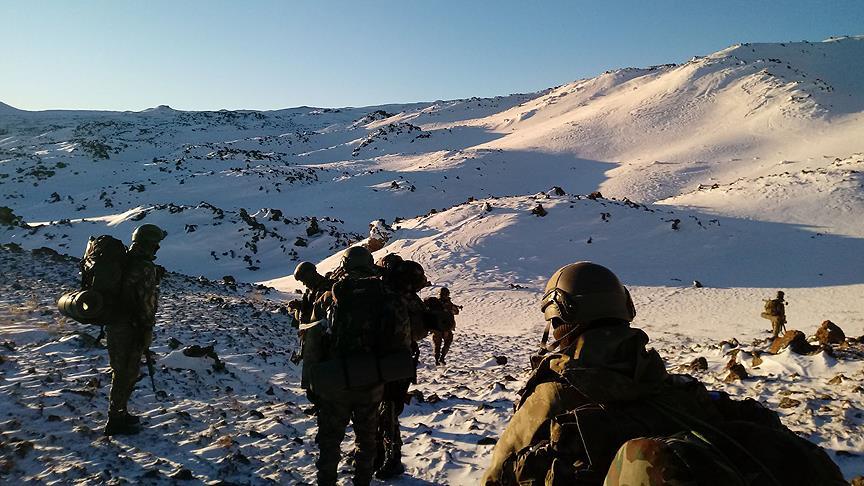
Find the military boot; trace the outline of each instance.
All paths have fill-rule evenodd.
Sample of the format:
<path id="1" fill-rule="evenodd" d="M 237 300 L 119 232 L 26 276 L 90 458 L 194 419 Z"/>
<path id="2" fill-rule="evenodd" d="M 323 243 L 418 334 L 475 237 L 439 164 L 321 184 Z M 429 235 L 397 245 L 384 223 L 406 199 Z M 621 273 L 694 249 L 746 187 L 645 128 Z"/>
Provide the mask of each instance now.
<path id="1" fill-rule="evenodd" d="M 128 424 L 135 425 L 139 425 L 141 421 L 140 416 L 132 414 L 127 411 L 123 413 L 123 420 Z"/>
<path id="2" fill-rule="evenodd" d="M 401 447 L 397 447 L 387 453 L 386 457 L 382 466 L 375 472 L 375 476 L 379 479 L 389 479 L 394 478 L 404 473 L 405 469 L 401 459 Z"/>
<path id="3" fill-rule="evenodd" d="M 139 433 L 141 429 L 139 424 L 129 422 L 127 418 L 127 414 L 123 412 L 116 413 L 109 413 L 109 417 L 103 432 L 105 436 L 120 435 L 133 435 Z"/>

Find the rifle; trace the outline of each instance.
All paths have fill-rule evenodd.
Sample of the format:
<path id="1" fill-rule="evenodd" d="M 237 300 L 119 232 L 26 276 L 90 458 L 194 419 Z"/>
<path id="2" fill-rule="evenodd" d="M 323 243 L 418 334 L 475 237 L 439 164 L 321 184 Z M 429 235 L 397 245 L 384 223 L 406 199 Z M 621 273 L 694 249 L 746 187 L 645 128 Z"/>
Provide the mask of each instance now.
<path id="1" fill-rule="evenodd" d="M 154 375 L 155 371 L 154 366 L 151 349 L 150 351 L 149 347 L 145 352 L 146 362 L 150 379 L 151 385 L 154 395 L 158 395 L 155 383 Z"/>

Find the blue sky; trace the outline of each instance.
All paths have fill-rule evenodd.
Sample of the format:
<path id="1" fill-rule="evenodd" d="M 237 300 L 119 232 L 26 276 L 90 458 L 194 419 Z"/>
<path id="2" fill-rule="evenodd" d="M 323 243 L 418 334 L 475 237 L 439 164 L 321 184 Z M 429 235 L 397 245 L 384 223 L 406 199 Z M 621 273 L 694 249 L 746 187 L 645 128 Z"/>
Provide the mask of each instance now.
<path id="1" fill-rule="evenodd" d="M 177 109 L 274 109 L 302 105 L 334 107 L 500 95 L 534 91 L 615 68 L 679 62 L 742 42 L 818 41 L 833 35 L 864 34 L 864 1 L 700 1 L 446 1 L 240 1 L 0 0 L 0 101 L 25 109 L 91 109 L 138 110 L 166 103 Z"/>

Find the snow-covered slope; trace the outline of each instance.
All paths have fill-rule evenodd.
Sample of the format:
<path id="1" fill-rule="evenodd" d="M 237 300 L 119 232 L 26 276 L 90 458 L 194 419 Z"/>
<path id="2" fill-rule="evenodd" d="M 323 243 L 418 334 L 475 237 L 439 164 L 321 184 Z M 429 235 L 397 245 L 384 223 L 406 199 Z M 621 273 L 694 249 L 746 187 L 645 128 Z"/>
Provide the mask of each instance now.
<path id="1" fill-rule="evenodd" d="M 546 278 L 563 263 L 590 259 L 614 269 L 631 289 L 637 306 L 637 326 L 644 327 L 673 368 L 705 356 L 709 367 L 698 375 L 711 384 L 757 399 L 780 411 L 785 423 L 827 448 L 849 477 L 864 473 L 860 357 L 856 352 L 763 355 L 761 365 L 751 359 L 766 348 L 761 300 L 784 288 L 789 302 L 789 326 L 811 335 L 822 320 L 831 319 L 853 337 L 864 335 L 864 178 L 864 37 L 846 37 L 818 43 L 742 44 L 682 64 L 618 70 L 533 94 L 357 108 L 326 109 L 302 107 L 273 111 L 184 112 L 162 106 L 141 112 L 23 111 L 0 104 L 0 203 L 24 221 L 0 226 L 0 241 L 80 255 L 90 234 L 110 233 L 125 238 L 138 223 L 155 223 L 168 229 L 158 262 L 183 274 L 265 283 L 291 294 L 298 286 L 290 276 L 298 260 L 313 260 L 326 270 L 337 265 L 342 248 L 367 237 L 371 220 L 393 232 L 379 256 L 391 250 L 422 262 L 434 284 L 452 287 L 455 301 L 464 305 L 449 366 L 423 366 L 416 391 L 428 399 L 407 407 L 405 421 L 408 484 L 476 482 L 492 450 L 486 443 L 500 434 L 543 324 L 536 303 Z M 172 276 L 160 320 L 167 333 L 157 338 L 157 351 L 168 357 L 167 337 L 185 335 L 184 324 L 193 324 L 200 342 L 213 339 L 219 355 L 251 357 L 226 360 L 237 376 L 219 383 L 257 398 L 229 400 L 241 415 L 266 404 L 265 418 L 284 410 L 267 402 L 267 387 L 277 383 L 295 405 L 302 402 L 295 369 L 256 337 L 223 339 L 210 328 L 210 293 L 225 300 L 253 298 Z M 14 382 L 28 387 L 26 363 L 38 361 L 39 379 L 58 363 L 40 361 L 40 346 L 58 346 L 64 359 L 98 359 L 104 351 L 67 349 L 63 335 L 81 328 L 39 313 L 51 303 L 19 288 L 9 294 L 9 309 L 26 308 L 26 313 L 8 311 L 0 338 L 16 343 L 15 369 L 1 368 L 0 397 L 24 412 L 44 397 L 17 393 Z M 239 476 L 290 481 L 310 480 L 313 470 L 310 448 L 256 435 L 228 420 L 209 416 L 210 394 L 189 388 L 186 375 L 170 386 L 196 398 L 172 402 L 207 424 L 252 463 L 227 461 Z M 205 439 L 190 435 L 165 416 L 156 398 L 141 391 L 136 405 L 147 409 L 152 435 L 178 438 L 179 449 L 144 450 L 144 441 L 129 442 L 126 456 L 163 474 L 182 465 L 202 478 L 220 477 L 222 460 Z M 5 253 L 2 261 L 9 288 L 23 277 L 46 298 L 62 290 L 41 263 Z M 24 469 L 61 481 L 88 476 L 115 462 L 104 454 L 71 476 L 27 461 Z M 246 333 L 259 318 L 232 311 L 212 318 L 230 324 L 228 334 Z M 310 418 L 291 415 L 290 431 L 306 444 L 315 433 Z M 743 382 L 723 383 L 730 358 L 744 365 L 753 378 Z M 292 338 L 274 322 L 261 331 L 282 336 L 272 349 L 289 350 Z M 75 367 L 51 376 L 59 394 L 81 370 Z M 71 429 L 95 428 L 102 417 L 94 413 L 79 422 L 62 420 Z M 313 216 L 322 232 L 311 236 L 305 232 Z M 549 212 L 541 218 L 530 211 L 539 203 Z M 46 325 L 58 334 L 31 334 Z M 38 419 L 27 434 L 40 434 Z M 102 400 L 104 384 L 91 391 Z"/>

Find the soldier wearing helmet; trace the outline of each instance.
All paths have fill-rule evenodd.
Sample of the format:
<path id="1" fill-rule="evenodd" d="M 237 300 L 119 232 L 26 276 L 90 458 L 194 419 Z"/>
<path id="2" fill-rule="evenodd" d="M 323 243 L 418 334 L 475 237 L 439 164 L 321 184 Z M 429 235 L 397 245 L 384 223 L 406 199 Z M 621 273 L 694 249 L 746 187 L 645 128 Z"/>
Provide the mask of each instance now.
<path id="1" fill-rule="evenodd" d="M 140 432 L 140 418 L 128 412 L 127 405 L 138 378 L 141 358 L 149 349 L 155 324 L 160 282 L 165 270 L 154 263 L 160 242 L 168 235 L 164 230 L 153 224 L 144 224 L 134 230 L 123 271 L 120 297 L 121 301 L 106 327 L 107 346 L 112 374 L 108 420 L 104 431 L 105 435 L 134 434 Z"/>
<path id="2" fill-rule="evenodd" d="M 298 324 L 311 322 L 312 313 L 314 304 L 317 299 L 332 287 L 333 282 L 328 276 L 324 276 L 319 273 L 316 266 L 312 262 L 305 261 L 298 264 L 293 275 L 295 279 L 306 287 L 301 299 L 296 299 L 289 302 L 288 307 L 292 310 L 292 314 Z"/>
<path id="3" fill-rule="evenodd" d="M 786 301 L 784 301 L 785 293 L 782 291 L 777 291 L 775 299 L 765 299 L 764 311 L 761 313 L 761 317 L 771 321 L 772 327 L 772 338 L 777 338 L 781 332 L 785 332 L 786 319 L 785 310 Z"/>
<path id="4" fill-rule="evenodd" d="M 382 261 L 384 269 L 384 283 L 401 296 L 406 305 L 410 321 L 411 333 L 411 348 L 414 355 L 415 367 L 419 360 L 419 347 L 417 342 L 428 334 L 430 321 L 433 317 L 418 294 L 421 289 L 429 285 L 423 267 L 417 262 L 403 259 L 397 255 L 387 255 Z M 401 448 L 402 444 L 399 417 L 404 409 L 407 392 L 412 382 L 416 383 L 416 372 L 414 378 L 410 380 L 395 381 L 385 384 L 384 399 L 379 409 L 378 464 L 376 475 L 379 479 L 390 479 L 400 475 L 405 471 L 401 459 Z"/>
<path id="5" fill-rule="evenodd" d="M 622 382 L 617 374 L 628 377 L 624 389 L 639 383 L 643 386 L 664 379 L 666 375 L 664 364 L 656 352 L 644 349 L 648 339 L 643 331 L 629 327 L 636 313 L 629 292 L 609 269 L 591 262 L 578 262 L 561 267 L 547 282 L 539 307 L 546 322 L 539 354 L 532 358 L 533 373 L 522 392 L 517 410 L 495 447 L 492 462 L 484 477 L 484 485 L 516 484 L 529 472 L 520 470 L 526 462 L 519 452 L 531 446 L 536 433 L 543 435 L 542 426 L 549 427 L 549 419 L 567 411 L 594 402 L 591 392 L 598 389 L 604 392 L 604 397 L 614 396 Z M 560 374 L 572 370 L 581 370 L 588 379 L 579 374 Z M 568 387 L 571 379 L 581 381 Z"/>
<path id="6" fill-rule="evenodd" d="M 522 390 L 513 416 L 497 443 L 482 483 L 487 486 L 527 484 L 677 484 L 682 481 L 691 484 L 842 484 L 842 473 L 822 450 L 787 430 L 774 413 L 753 400 L 735 401 L 726 393 L 707 390 L 700 382 L 686 375 L 669 375 L 657 351 L 646 349 L 648 335 L 630 325 L 636 314 L 629 292 L 608 268 L 589 262 L 578 262 L 561 267 L 548 281 L 539 306 L 547 323 L 537 360 L 532 359 L 533 372 Z"/>

